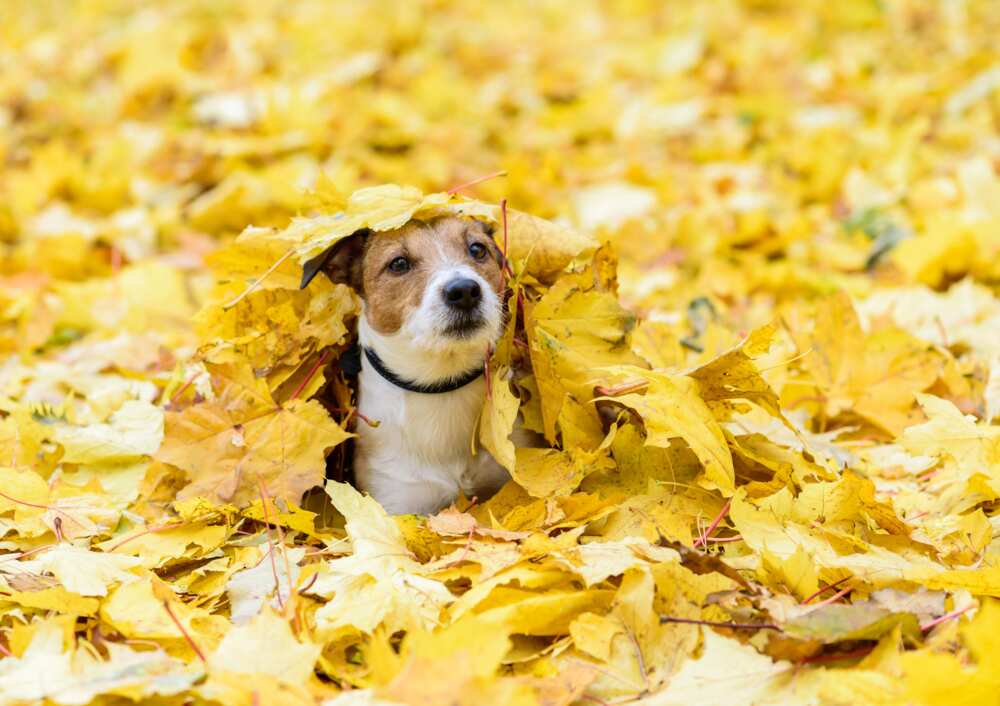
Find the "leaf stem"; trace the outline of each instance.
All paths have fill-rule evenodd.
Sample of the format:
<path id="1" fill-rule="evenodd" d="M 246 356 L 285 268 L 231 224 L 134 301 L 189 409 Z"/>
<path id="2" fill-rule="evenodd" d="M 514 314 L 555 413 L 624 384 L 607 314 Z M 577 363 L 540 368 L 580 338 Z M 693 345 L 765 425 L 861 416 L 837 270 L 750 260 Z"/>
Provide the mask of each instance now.
<path id="1" fill-rule="evenodd" d="M 453 195 L 465 189 L 494 178 L 507 175 L 507 170 L 498 170 L 498 171 L 481 176 L 448 189 L 446 193 L 449 195 Z"/>
<path id="2" fill-rule="evenodd" d="M 238 296 L 229 302 L 223 304 L 223 309 L 228 310 L 237 304 L 256 289 L 272 273 L 295 252 L 295 248 L 291 248 L 285 254 L 274 263 L 258 278 L 253 282 Z"/>
<path id="3" fill-rule="evenodd" d="M 317 371 L 324 365 L 325 365 L 330 355 L 331 351 L 328 349 L 313 366 L 306 376 L 295 390 L 289 399 L 293 400 L 297 398 L 299 394 L 303 391 Z"/>
<path id="4" fill-rule="evenodd" d="M 503 236 L 503 272 L 507 281 L 513 277 L 513 271 L 510 265 L 508 255 L 509 251 L 508 224 L 507 199 L 505 198 L 500 201 L 500 206 Z"/>
<path id="5" fill-rule="evenodd" d="M 731 499 L 728 499 L 713 521 L 701 536 L 694 542 L 693 547 L 698 548 L 705 545 L 710 536 L 714 533 L 723 519 L 728 513 L 731 506 Z"/>
<path id="6" fill-rule="evenodd" d="M 172 407 L 180 397 L 193 383 L 200 373 L 196 372 L 190 376 L 180 388 L 178 388 L 170 398 L 167 406 Z"/>
<path id="7" fill-rule="evenodd" d="M 825 585 L 805 598 L 801 603 L 804 605 L 809 603 L 824 592 L 833 588 L 843 583 L 852 577 L 848 576 L 841 579 L 833 583 Z"/>
<path id="8" fill-rule="evenodd" d="M 269 546 L 270 561 L 275 583 L 276 596 L 280 609 L 285 611 L 285 604 L 281 594 L 281 590 L 275 555 L 276 548 L 271 533 L 271 523 L 268 505 L 269 498 L 262 478 L 258 477 L 258 483 Z M 279 534 L 279 540 L 286 572 L 289 584 L 290 596 L 294 591 L 287 554 L 284 550 L 284 540 L 278 525 L 274 522 L 276 530 Z"/>
<path id="9" fill-rule="evenodd" d="M 598 386 L 594 388 L 596 394 L 603 397 L 615 397 L 643 390 L 648 387 L 649 382 L 645 380 L 638 380 L 623 383 L 619 385 L 610 387 Z"/>
<path id="10" fill-rule="evenodd" d="M 171 608 L 167 600 L 163 600 L 162 604 L 165 610 L 173 622 L 189 645 L 203 664 L 207 664 L 206 658 L 202 650 L 193 639 Z"/>
<path id="11" fill-rule="evenodd" d="M 854 589 L 852 587 L 848 586 L 826 599 L 815 604 L 816 607 L 828 605 L 832 604 L 836 602 L 841 598 L 852 591 Z"/>
<path id="12" fill-rule="evenodd" d="M 119 542 L 113 545 L 106 550 L 107 553 L 111 553 L 125 544 L 148 534 L 154 533 L 183 526 L 186 522 L 175 522 L 173 523 L 166 523 L 149 527 L 144 530 L 123 539 Z"/>
<path id="13" fill-rule="evenodd" d="M 712 621 L 682 618 L 670 616 L 665 616 L 661 615 L 659 618 L 661 624 L 670 623 L 676 623 L 698 625 L 733 629 L 760 630 L 772 630 L 781 631 L 780 626 L 772 623 L 741 623 L 717 621 Z"/>
<path id="14" fill-rule="evenodd" d="M 960 616 L 970 610 L 974 606 L 970 605 L 964 608 L 958 609 L 922 624 L 921 624 L 920 628 L 922 632 L 927 632 L 939 624 Z"/>

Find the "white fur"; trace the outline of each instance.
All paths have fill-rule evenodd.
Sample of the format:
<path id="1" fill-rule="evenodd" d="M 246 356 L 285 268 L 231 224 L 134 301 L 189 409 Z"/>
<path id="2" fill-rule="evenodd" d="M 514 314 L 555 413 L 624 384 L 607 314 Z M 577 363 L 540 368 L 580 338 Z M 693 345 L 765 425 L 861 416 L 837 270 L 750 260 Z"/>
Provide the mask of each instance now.
<path id="1" fill-rule="evenodd" d="M 362 354 L 362 367 L 359 377 L 359 412 L 379 425 L 374 428 L 359 419 L 354 464 L 355 477 L 359 487 L 369 493 L 392 514 L 435 512 L 451 503 L 462 489 L 469 496 L 493 494 L 510 476 L 484 450 L 473 455 L 473 435 L 485 398 L 485 381 L 482 377 L 455 391 L 437 394 L 424 394 L 405 391 L 382 377 Z M 382 335 L 371 327 L 363 308 L 359 324 L 359 343 L 374 350 L 388 369 L 404 379 L 427 384 L 458 377 L 483 364 L 488 349 L 497 342 L 502 328 L 502 304 L 493 289 L 472 269 L 462 264 L 446 262 L 430 277 L 418 308 L 408 316 L 400 330 L 392 335 Z M 444 334 L 449 315 L 441 293 L 444 285 L 458 276 L 476 279 L 482 290 L 481 312 L 486 323 L 469 338 L 457 339 Z"/>

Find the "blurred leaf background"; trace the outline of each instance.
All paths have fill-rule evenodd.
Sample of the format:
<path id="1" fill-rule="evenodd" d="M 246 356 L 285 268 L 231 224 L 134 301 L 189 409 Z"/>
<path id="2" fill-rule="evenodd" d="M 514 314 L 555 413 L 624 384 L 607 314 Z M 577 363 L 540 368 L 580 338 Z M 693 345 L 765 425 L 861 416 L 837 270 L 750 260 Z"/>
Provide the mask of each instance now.
<path id="1" fill-rule="evenodd" d="M 0 5 L 0 649 L 0 704 L 46 703 L 429 704 L 995 703 L 999 680 L 993 646 L 1000 584 L 995 530 L 1000 486 L 1000 5 L 992 0 L 803 0 L 458 2 L 10 0 Z M 299 297 L 294 259 L 268 270 L 293 245 L 321 233 L 357 190 L 394 182 L 435 193 L 473 182 L 460 193 L 552 221 L 520 221 L 543 240 L 556 265 L 525 284 L 528 347 L 542 334 L 585 355 L 552 360 L 516 382 L 526 419 L 561 447 L 516 457 L 518 482 L 488 504 L 395 521 L 342 484 L 327 487 L 334 511 L 290 503 L 322 470 L 322 455 L 345 436 L 312 397 L 327 382 L 346 406 L 347 389 L 317 372 L 348 338 L 353 299 L 332 285 Z M 604 437 L 590 404 L 551 406 L 594 385 L 581 371 L 609 365 L 599 394 L 616 399 L 617 435 Z M 294 476 L 272 472 L 291 442 L 275 439 L 273 420 L 296 430 Z M 235 467 L 267 480 L 218 489 Z M 590 319 L 607 328 L 576 332 L 564 322 Z M 610 356 L 607 330 L 629 343 Z M 492 410 L 515 399 L 498 391 Z"/>

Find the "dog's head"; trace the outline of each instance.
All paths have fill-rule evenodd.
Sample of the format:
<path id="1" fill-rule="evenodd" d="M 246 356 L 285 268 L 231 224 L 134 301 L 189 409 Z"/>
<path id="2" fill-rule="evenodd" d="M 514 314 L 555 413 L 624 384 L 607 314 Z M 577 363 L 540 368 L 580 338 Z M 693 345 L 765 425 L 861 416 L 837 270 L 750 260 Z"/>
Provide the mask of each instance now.
<path id="1" fill-rule="evenodd" d="M 360 231 L 338 242 L 328 250 L 305 264 L 302 282 L 303 288 L 322 270 L 332 281 L 348 284 L 356 290 L 364 302 L 363 315 L 368 328 L 382 338 L 390 338 L 396 344 L 436 353 L 463 350 L 483 352 L 499 338 L 502 329 L 503 257 L 491 236 L 492 227 L 480 221 L 446 216 L 427 221 L 412 220 L 401 228 L 382 232 Z"/>

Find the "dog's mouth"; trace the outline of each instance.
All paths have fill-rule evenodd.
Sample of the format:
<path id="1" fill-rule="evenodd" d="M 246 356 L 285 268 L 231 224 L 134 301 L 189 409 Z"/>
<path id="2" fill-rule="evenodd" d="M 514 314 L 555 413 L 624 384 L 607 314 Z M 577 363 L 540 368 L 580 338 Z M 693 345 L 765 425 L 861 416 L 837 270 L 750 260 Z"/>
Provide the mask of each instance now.
<path id="1" fill-rule="evenodd" d="M 444 334 L 453 338 L 462 339 L 471 337 L 482 330 L 486 322 L 485 318 L 480 314 L 476 312 L 454 314 L 444 330 Z"/>

